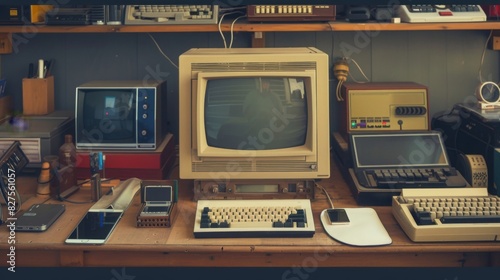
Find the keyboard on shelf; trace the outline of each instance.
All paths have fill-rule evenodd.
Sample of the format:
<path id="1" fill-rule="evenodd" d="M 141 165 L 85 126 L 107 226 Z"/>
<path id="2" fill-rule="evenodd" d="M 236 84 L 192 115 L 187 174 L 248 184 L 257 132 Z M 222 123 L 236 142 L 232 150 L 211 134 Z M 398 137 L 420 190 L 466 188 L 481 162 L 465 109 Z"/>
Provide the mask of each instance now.
<path id="1" fill-rule="evenodd" d="M 209 238 L 254 237 L 311 237 L 315 234 L 315 229 L 310 200 L 306 199 L 251 199 L 247 200 L 198 200 L 195 218 L 194 231 L 195 238 Z"/>
<path id="2" fill-rule="evenodd" d="M 392 203 L 392 213 L 402 228 L 411 240 L 418 242 L 445 241 L 500 241 L 500 197 L 489 195 L 486 188 L 462 188 L 458 189 L 403 189 L 400 196 L 394 196 Z"/>
<path id="3" fill-rule="evenodd" d="M 359 181 L 363 186 L 368 187 L 392 189 L 411 188 L 435 188 L 466 187 L 467 185 L 466 180 L 459 174 L 455 168 L 451 167 L 444 168 L 417 168 L 373 169 L 361 169 L 357 171 L 357 176 Z"/>
<path id="4" fill-rule="evenodd" d="M 174 24 L 218 24 L 218 5 L 127 5 L 125 15 L 124 24 L 129 25 L 151 25 Z"/>
<path id="5" fill-rule="evenodd" d="M 428 4 L 426 5 L 399 5 L 396 10 L 398 17 L 400 17 L 403 22 L 417 23 L 434 22 L 477 22 L 486 21 L 486 15 L 479 5 L 432 5 Z"/>

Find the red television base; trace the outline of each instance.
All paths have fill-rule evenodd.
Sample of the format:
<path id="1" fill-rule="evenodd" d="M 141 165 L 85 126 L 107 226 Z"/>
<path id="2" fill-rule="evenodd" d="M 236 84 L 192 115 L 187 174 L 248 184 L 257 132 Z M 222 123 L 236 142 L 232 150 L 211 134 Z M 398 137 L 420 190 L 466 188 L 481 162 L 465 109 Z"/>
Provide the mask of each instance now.
<path id="1" fill-rule="evenodd" d="M 123 180 L 134 177 L 146 180 L 159 180 L 168 179 L 169 173 L 175 161 L 175 146 L 172 134 L 168 134 L 160 145 L 156 150 L 150 151 L 129 151 L 107 150 L 89 150 L 77 149 L 77 162 L 76 175 L 79 180 L 89 179 L 91 177 L 90 168 L 90 152 L 101 152 L 105 155 L 104 170 L 101 174 L 103 178 L 116 179 Z"/>

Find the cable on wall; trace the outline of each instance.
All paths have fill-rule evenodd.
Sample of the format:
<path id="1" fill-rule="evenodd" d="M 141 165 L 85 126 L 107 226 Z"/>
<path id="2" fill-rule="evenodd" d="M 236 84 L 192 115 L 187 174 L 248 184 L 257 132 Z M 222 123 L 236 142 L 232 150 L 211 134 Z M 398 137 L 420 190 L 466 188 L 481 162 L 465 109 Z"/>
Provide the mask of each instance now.
<path id="1" fill-rule="evenodd" d="M 149 36 L 156 46 L 161 54 L 177 69 L 178 69 L 178 66 L 164 53 L 159 45 L 153 36 L 149 33 L 146 34 Z"/>
<path id="2" fill-rule="evenodd" d="M 245 16 L 247 15 L 240 11 L 233 11 L 235 12 L 231 12 L 223 14 L 220 18 L 218 24 L 218 30 L 220 34 L 223 41 L 224 47 L 225 48 L 230 48 L 232 47 L 233 39 L 233 30 L 235 22 L 239 19 L 242 18 L 247 17 Z M 221 25 L 224 17 L 227 15 L 231 15 L 232 14 L 245 14 L 243 15 L 238 17 L 232 21 L 230 29 L 230 43 L 228 47 L 226 39 L 222 31 Z"/>
<path id="3" fill-rule="evenodd" d="M 341 92 L 341 88 L 343 84 L 349 76 L 355 83 L 365 83 L 357 80 L 353 77 L 350 71 L 349 67 L 349 63 L 351 60 L 366 80 L 366 82 L 370 81 L 360 66 L 354 59 L 350 58 L 343 57 L 334 63 L 333 71 L 334 75 L 338 82 L 336 89 L 336 97 L 338 101 L 344 101 Z"/>
<path id="4" fill-rule="evenodd" d="M 484 82 L 482 78 L 482 68 L 484 61 L 485 54 L 487 49 L 488 42 L 489 42 L 492 36 L 493 30 L 491 30 L 488 36 L 484 45 L 483 50 L 481 57 L 480 64 L 478 72 L 478 77 L 481 84 Z"/>

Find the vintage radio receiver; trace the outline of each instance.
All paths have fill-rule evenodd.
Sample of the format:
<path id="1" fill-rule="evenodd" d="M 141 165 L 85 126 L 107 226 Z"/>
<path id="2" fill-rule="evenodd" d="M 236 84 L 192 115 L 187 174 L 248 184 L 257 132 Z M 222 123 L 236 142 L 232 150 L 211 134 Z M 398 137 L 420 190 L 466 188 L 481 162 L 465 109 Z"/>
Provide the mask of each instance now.
<path id="1" fill-rule="evenodd" d="M 248 21 L 321 21 L 331 21 L 335 20 L 336 12 L 336 5 L 249 5 L 247 8 L 247 15 Z"/>
<path id="2" fill-rule="evenodd" d="M 429 120 L 428 91 L 427 87 L 423 85 L 411 82 L 374 82 L 370 83 L 343 83 L 341 93 L 344 99 L 343 103 L 340 109 L 340 116 L 341 122 L 339 128 L 344 137 L 349 133 L 358 131 L 363 132 L 411 130 L 424 131 L 430 129 Z"/>
<path id="3" fill-rule="evenodd" d="M 241 179 L 237 180 L 218 181 L 212 180 L 194 180 L 194 200 L 197 201 L 201 199 L 273 199 L 277 198 L 282 199 L 314 199 L 314 191 L 315 183 L 311 180 L 282 180 L 278 179 L 272 180 L 262 180 L 261 182 L 254 180 L 248 180 Z"/>

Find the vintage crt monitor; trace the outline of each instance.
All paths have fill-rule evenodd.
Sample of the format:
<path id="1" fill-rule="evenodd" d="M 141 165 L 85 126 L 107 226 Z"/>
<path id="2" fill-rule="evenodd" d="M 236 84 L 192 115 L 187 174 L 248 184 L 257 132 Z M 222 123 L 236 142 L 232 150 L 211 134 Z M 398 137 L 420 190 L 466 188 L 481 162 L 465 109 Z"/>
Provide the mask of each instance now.
<path id="1" fill-rule="evenodd" d="M 123 80 L 121 81 L 95 81 L 82 84 L 76 88 L 75 117 L 75 139 L 77 149 L 111 149 L 134 150 L 155 150 L 160 144 L 166 134 L 165 120 L 166 114 L 166 81 L 133 81 Z"/>
<path id="2" fill-rule="evenodd" d="M 340 124 L 339 129 L 342 135 L 347 139 L 347 134 L 353 132 L 399 131 L 401 130 L 424 131 L 430 129 L 428 96 L 428 91 L 426 86 L 411 82 L 372 82 L 370 83 L 343 83 L 341 91 L 344 100 L 340 112 Z"/>
<path id="3" fill-rule="evenodd" d="M 329 121 L 328 56 L 317 48 L 283 48 L 191 49 L 180 56 L 179 65 L 179 120 L 179 143 L 180 177 L 184 179 L 196 179 L 216 182 L 211 190 L 203 189 L 202 191 L 218 192 L 224 189 L 226 183 L 238 180 L 263 180 L 268 183 L 274 179 L 290 180 L 290 189 L 273 184 L 262 192 L 286 192 L 295 189 L 293 183 L 302 180 L 328 178 L 330 174 L 329 145 Z M 252 188 L 242 187 L 247 191 L 253 192 Z"/>

